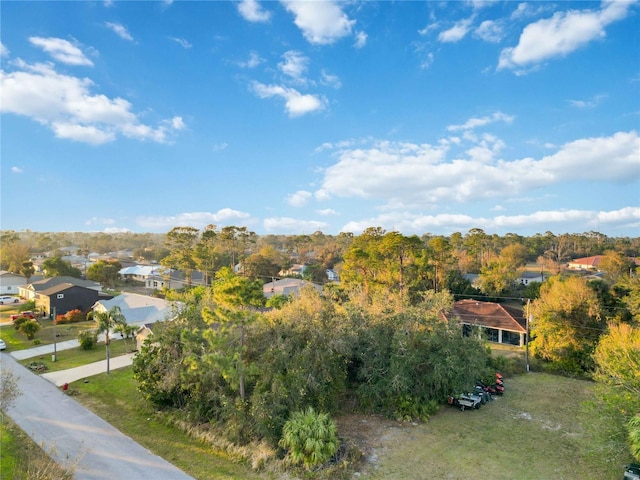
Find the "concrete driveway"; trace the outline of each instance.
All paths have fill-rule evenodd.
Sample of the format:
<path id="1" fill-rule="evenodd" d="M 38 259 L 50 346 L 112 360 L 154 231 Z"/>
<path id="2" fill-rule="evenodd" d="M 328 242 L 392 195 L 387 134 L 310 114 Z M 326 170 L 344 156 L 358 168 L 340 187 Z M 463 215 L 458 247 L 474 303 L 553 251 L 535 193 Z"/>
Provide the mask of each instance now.
<path id="1" fill-rule="evenodd" d="M 173 465 L 144 448 L 62 392 L 49 381 L 36 375 L 17 363 L 10 355 L 0 353 L 0 369 L 14 372 L 22 393 L 11 408 L 7 409 L 7 414 L 38 444 L 42 446 L 61 466 L 77 462 L 74 480 L 113 480 L 118 479 L 147 480 L 187 480 L 192 478 Z"/>

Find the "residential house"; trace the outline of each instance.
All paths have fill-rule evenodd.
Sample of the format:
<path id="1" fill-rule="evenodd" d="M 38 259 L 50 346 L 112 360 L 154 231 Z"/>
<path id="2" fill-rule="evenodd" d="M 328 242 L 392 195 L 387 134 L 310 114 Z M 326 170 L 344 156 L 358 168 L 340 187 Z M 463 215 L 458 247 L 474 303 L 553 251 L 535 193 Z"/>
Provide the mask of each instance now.
<path id="1" fill-rule="evenodd" d="M 87 288 L 94 290 L 100 294 L 102 291 L 102 286 L 98 282 L 67 276 L 61 276 L 57 277 L 53 277 L 31 282 L 29 284 L 20 286 L 19 291 L 19 295 L 26 300 L 32 300 L 36 298 L 36 294 L 44 291 L 61 284 L 70 283 L 70 284 Z"/>
<path id="2" fill-rule="evenodd" d="M 11 273 L 2 269 L 0 272 L 0 294 L 5 295 L 19 295 L 19 287 L 27 283 L 26 279 L 23 275 Z"/>
<path id="3" fill-rule="evenodd" d="M 531 283 L 537 282 L 538 283 L 542 283 L 545 279 L 543 271 L 538 272 L 532 271 L 525 271 L 516 279 L 515 283 L 521 285 L 527 286 Z"/>
<path id="4" fill-rule="evenodd" d="M 291 295 L 295 296 L 299 296 L 301 290 L 307 286 L 311 286 L 320 292 L 322 292 L 322 286 L 308 281 L 294 278 L 285 278 L 278 280 L 273 280 L 266 283 L 263 287 L 263 292 L 266 298 L 269 298 L 274 295 L 283 295 L 287 296 Z"/>
<path id="5" fill-rule="evenodd" d="M 521 346 L 525 345 L 527 340 L 526 321 L 522 309 L 492 302 L 485 302 L 469 299 L 456 301 L 451 311 L 443 315 L 448 319 L 458 319 L 462 327 L 464 335 L 470 335 L 477 330 L 485 334 L 488 341 L 497 343 Z"/>
<path id="6" fill-rule="evenodd" d="M 100 293 L 94 289 L 68 283 L 61 283 L 35 293 L 35 299 L 36 311 L 41 312 L 46 315 L 52 314 L 55 308 L 56 315 L 65 315 L 68 311 L 77 309 L 83 312 L 88 312 L 100 297 Z"/>
<path id="7" fill-rule="evenodd" d="M 159 298 L 133 293 L 124 293 L 107 300 L 98 300 L 93 306 L 94 312 L 106 312 L 115 306 L 119 307 L 128 324 L 140 326 L 174 318 L 183 307 L 182 302 L 172 302 Z"/>
<path id="8" fill-rule="evenodd" d="M 136 265 L 123 268 L 118 272 L 125 279 L 140 282 L 147 288 L 151 290 L 159 290 L 164 288 L 171 289 L 179 289 L 185 287 L 187 283 L 185 272 L 168 268 L 158 265 Z M 191 276 L 191 285 L 205 285 L 204 274 L 197 271 L 192 271 Z"/>
<path id="9" fill-rule="evenodd" d="M 291 277 L 302 277 L 306 268 L 306 266 L 301 264 L 295 264 L 290 267 L 290 268 L 285 270 L 281 270 L 278 275 L 282 277 L 284 276 Z"/>
<path id="10" fill-rule="evenodd" d="M 155 322 L 153 323 L 146 323 L 140 326 L 136 332 L 136 347 L 139 352 L 146 339 L 152 335 L 156 324 Z"/>
<path id="11" fill-rule="evenodd" d="M 603 257 L 602 255 L 597 255 L 595 256 L 585 257 L 572 260 L 568 262 L 567 267 L 573 270 L 597 270 L 600 263 Z"/>

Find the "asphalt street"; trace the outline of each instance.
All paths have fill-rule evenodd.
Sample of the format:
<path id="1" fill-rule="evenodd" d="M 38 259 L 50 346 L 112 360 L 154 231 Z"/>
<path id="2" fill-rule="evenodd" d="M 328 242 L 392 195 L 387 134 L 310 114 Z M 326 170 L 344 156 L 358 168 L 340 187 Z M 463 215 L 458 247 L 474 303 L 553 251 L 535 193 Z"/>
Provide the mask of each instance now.
<path id="1" fill-rule="evenodd" d="M 55 460 L 62 465 L 76 464 L 74 480 L 186 480 L 192 478 L 173 465 L 144 448 L 65 394 L 51 382 L 33 373 L 19 364 L 8 354 L 0 353 L 0 369 L 13 371 L 18 380 L 19 387 L 22 393 L 16 400 L 15 405 L 7 409 L 7 414 L 38 444 Z"/>

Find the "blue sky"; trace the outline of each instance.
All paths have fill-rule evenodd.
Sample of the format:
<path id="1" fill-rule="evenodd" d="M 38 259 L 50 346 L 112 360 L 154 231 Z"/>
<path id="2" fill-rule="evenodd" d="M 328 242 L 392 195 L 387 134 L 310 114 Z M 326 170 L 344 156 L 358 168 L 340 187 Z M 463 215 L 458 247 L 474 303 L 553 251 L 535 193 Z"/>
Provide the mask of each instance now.
<path id="1" fill-rule="evenodd" d="M 259 234 L 359 233 L 371 225 L 408 234 L 448 234 L 480 227 L 489 234 L 599 231 L 613 237 L 640 235 L 640 6 L 634 1 L 572 2 L 459 1 L 455 2 L 287 2 L 3 2 L 1 9 L 1 229 L 43 231 L 165 232 L 176 226 L 243 225 Z"/>

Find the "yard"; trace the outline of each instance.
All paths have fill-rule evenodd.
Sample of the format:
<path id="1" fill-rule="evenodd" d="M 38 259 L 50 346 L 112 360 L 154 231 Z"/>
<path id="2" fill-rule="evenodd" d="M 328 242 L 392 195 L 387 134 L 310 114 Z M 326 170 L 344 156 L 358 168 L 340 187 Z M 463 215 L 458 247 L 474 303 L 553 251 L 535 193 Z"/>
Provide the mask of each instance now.
<path id="1" fill-rule="evenodd" d="M 357 443 L 363 451 L 367 460 L 354 478 L 411 480 L 444 479 L 451 480 L 484 477 L 495 479 L 542 479 L 590 478 L 604 480 L 620 478 L 623 465 L 629 460 L 624 443 L 619 445 L 617 459 L 598 453 L 598 443 L 585 432 L 598 427 L 599 418 L 588 414 L 579 404 L 591 398 L 593 384 L 588 382 L 540 373 L 533 373 L 506 379 L 507 394 L 475 411 L 464 411 L 446 406 L 426 424 L 401 423 L 370 416 L 352 415 L 339 419 L 339 434 Z M 268 478 L 254 473 L 158 421 L 155 415 L 142 406 L 131 377 L 131 370 L 127 368 L 110 374 L 93 377 L 89 383 L 76 382 L 71 389 L 78 392 L 76 398 L 129 436 L 198 479 L 223 479 Z"/>

